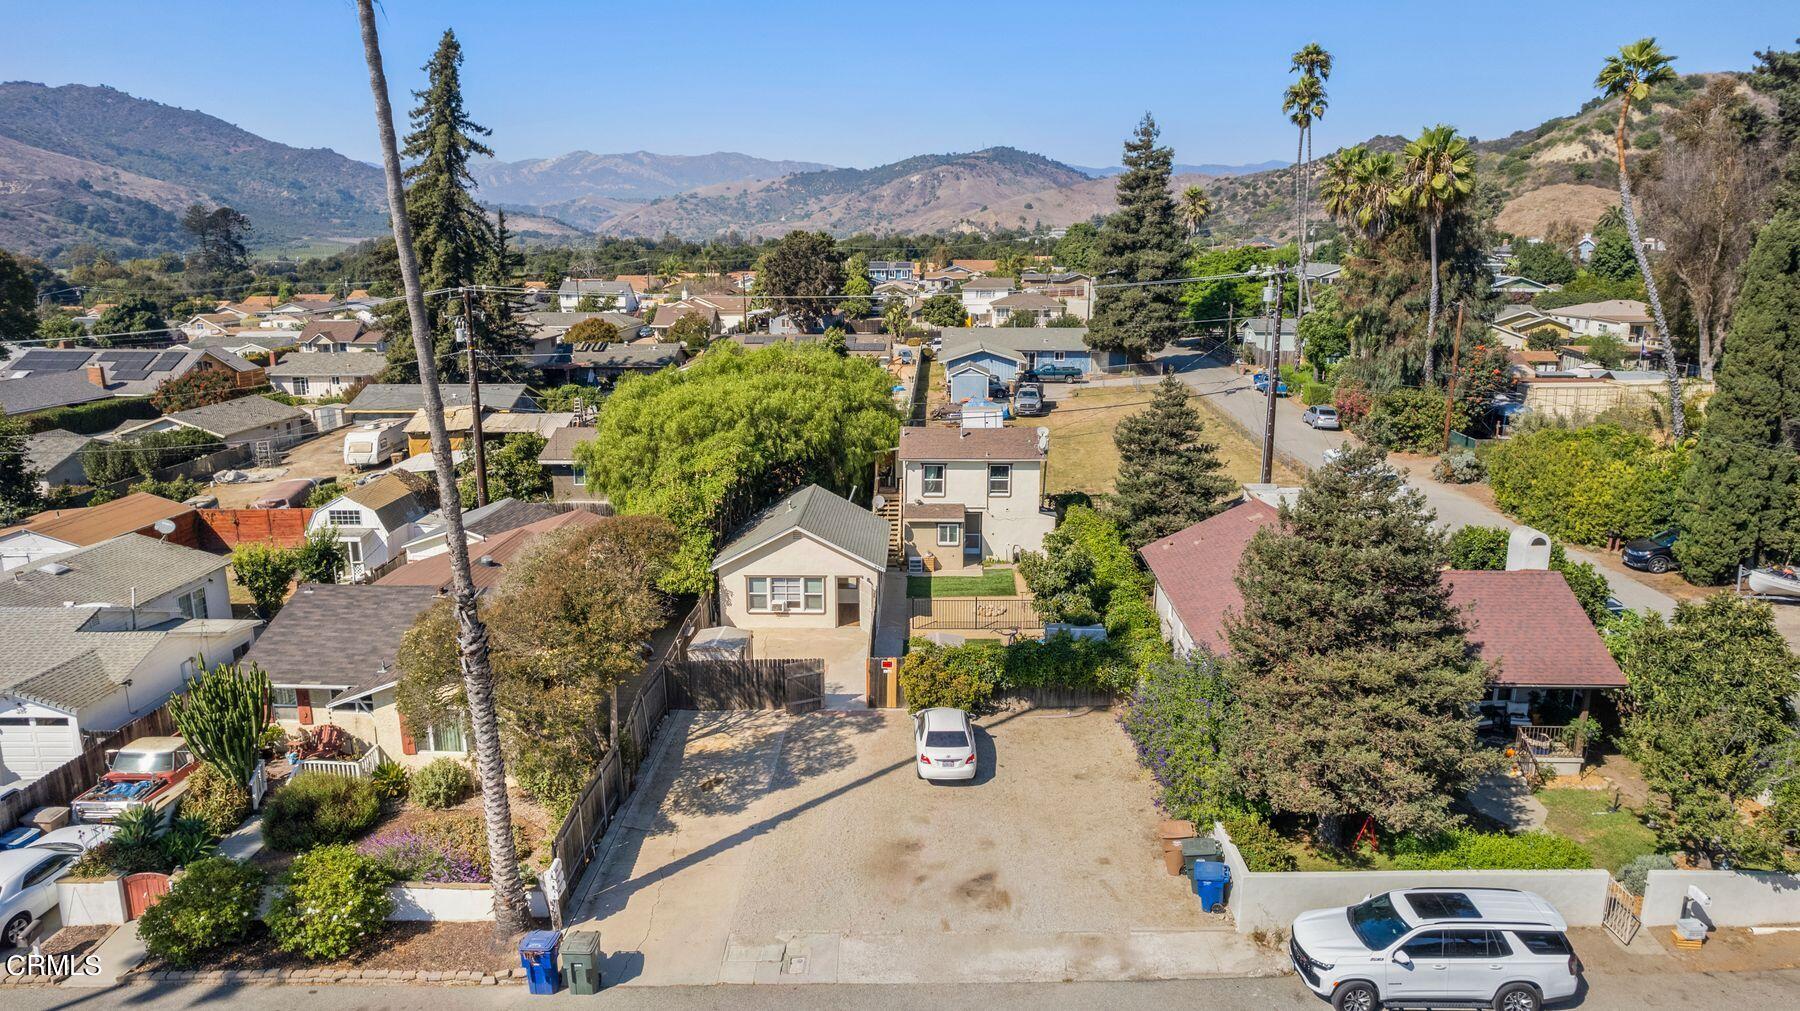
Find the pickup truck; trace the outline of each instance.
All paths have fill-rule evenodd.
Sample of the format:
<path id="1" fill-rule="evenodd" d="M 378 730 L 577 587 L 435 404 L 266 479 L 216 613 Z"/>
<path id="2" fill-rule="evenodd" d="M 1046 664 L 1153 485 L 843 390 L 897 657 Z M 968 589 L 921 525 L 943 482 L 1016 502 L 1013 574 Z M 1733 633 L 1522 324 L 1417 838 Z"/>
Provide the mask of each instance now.
<path id="1" fill-rule="evenodd" d="M 76 798 L 71 805 L 76 822 L 84 824 L 109 823 L 130 808 L 146 804 L 171 819 L 175 807 L 188 788 L 187 778 L 197 767 L 197 762 L 181 737 L 141 737 L 110 754 L 108 770 L 94 786 Z"/>
<path id="2" fill-rule="evenodd" d="M 1041 382 L 1075 382 L 1082 378 L 1085 374 L 1084 370 L 1076 366 L 1050 363 L 1044 363 L 1034 366 L 1031 372 L 1034 379 Z"/>

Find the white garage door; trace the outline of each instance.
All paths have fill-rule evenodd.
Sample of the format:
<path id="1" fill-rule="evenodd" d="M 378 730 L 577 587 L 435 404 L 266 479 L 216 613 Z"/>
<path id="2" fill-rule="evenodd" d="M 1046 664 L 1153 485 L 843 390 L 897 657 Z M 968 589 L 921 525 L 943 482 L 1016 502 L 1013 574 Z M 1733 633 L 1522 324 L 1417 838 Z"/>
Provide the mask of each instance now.
<path id="1" fill-rule="evenodd" d="M 29 783 L 79 755 L 75 730 L 69 718 L 42 716 L 0 716 L 0 761 L 12 776 Z"/>

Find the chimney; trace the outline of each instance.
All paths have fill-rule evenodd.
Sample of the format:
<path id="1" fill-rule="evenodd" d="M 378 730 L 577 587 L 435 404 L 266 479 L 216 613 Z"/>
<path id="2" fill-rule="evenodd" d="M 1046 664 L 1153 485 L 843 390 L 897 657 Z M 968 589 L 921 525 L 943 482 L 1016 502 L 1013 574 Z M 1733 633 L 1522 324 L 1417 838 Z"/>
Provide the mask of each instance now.
<path id="1" fill-rule="evenodd" d="M 106 384 L 104 370 L 104 366 L 97 364 L 88 364 L 85 370 L 87 381 L 94 385 L 104 388 Z"/>
<path id="2" fill-rule="evenodd" d="M 1551 550 L 1551 540 L 1544 532 L 1522 526 L 1512 530 L 1508 539 L 1505 567 L 1506 571 L 1532 570 L 1546 570 L 1549 566 Z"/>

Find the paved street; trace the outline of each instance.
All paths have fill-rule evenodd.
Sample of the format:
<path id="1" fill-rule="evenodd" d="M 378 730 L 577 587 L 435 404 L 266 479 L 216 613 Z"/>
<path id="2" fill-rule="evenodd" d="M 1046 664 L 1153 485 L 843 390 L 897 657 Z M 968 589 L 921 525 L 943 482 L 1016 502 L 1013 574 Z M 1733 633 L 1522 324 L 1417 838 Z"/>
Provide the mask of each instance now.
<path id="1" fill-rule="evenodd" d="M 727 1008 L 733 1011 L 812 1011 L 816 1009 L 868 1009 L 872 1011 L 935 1011 L 964 1007 L 1050 1011 L 1103 1007 L 1115 1011 L 1183 1009 L 1268 1009 L 1272 1011 L 1318 1011 L 1327 1007 L 1291 977 L 1270 978 L 1101 983 L 780 986 L 624 987 L 607 989 L 595 997 L 533 997 L 523 987 L 485 988 L 192 985 L 142 986 L 75 995 L 59 989 L 9 990 L 0 1005 L 18 1011 L 84 1011 L 122 1007 L 145 1011 L 181 1011 L 228 1007 L 235 1011 L 285 1011 L 300 1006 L 349 1011 L 486 1011 L 490 1009 L 579 1007 L 626 1011 Z M 1573 1007 L 1588 1011 L 1629 1011 L 1646 1008 L 1781 1008 L 1800 1004 L 1800 969 L 1768 972 L 1699 974 L 1642 972 L 1588 975 L 1590 991 Z"/>

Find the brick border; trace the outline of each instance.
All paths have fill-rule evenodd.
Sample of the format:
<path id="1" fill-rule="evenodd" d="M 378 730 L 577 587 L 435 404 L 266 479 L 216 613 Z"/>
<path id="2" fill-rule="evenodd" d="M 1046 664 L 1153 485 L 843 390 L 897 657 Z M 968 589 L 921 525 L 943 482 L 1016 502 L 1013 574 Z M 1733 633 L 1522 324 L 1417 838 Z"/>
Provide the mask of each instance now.
<path id="1" fill-rule="evenodd" d="M 119 981 L 121 985 L 136 985 L 178 983 L 236 983 L 256 985 L 312 985 L 338 983 L 467 986 L 517 985 L 525 982 L 525 969 L 519 968 L 492 973 L 470 970 L 402 970 L 320 968 L 312 969 L 214 970 L 161 970 L 131 973 Z"/>

